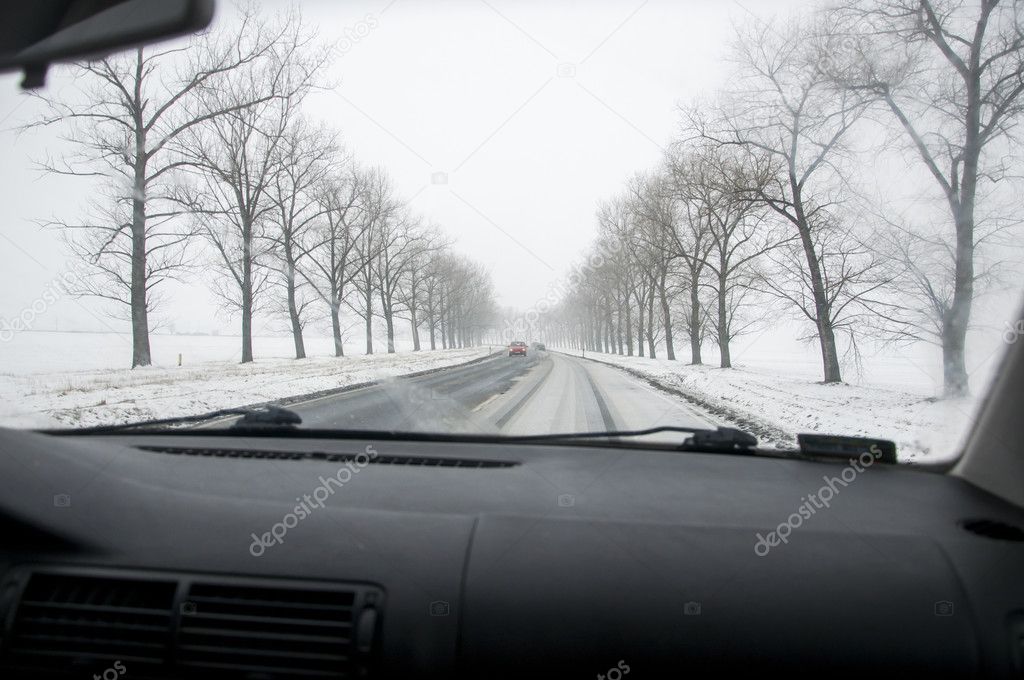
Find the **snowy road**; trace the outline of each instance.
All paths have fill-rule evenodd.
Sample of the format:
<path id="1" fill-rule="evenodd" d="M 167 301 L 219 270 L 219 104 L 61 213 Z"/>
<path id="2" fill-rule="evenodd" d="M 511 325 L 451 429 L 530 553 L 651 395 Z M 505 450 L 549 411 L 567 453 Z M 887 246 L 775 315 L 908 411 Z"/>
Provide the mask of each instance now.
<path id="1" fill-rule="evenodd" d="M 637 429 L 664 425 L 714 427 L 712 417 L 610 366 L 552 352 L 531 352 L 527 358 L 501 356 L 466 366 L 441 370 L 424 376 L 393 379 L 375 386 L 288 406 L 302 415 L 304 427 L 412 431 L 445 431 L 518 435 Z M 679 441 L 678 433 L 655 437 L 667 441 Z"/>

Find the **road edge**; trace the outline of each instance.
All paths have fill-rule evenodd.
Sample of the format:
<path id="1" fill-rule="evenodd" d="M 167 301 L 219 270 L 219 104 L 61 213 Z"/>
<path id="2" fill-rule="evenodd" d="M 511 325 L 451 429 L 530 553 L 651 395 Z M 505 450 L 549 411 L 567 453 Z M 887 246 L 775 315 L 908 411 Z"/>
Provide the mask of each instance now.
<path id="1" fill-rule="evenodd" d="M 363 389 L 380 385 L 384 380 L 395 379 L 416 378 L 455 368 L 470 366 L 502 355 L 506 350 L 502 349 L 467 361 L 403 374 L 390 376 L 378 380 L 366 381 L 300 395 L 295 395 L 274 400 L 243 405 L 231 408 L 248 409 L 259 409 L 274 405 L 284 407 L 299 405 L 303 403 L 336 396 Z M 203 429 L 226 422 L 237 420 L 240 416 L 227 416 L 225 417 L 212 417 L 208 420 L 187 425 L 182 429 Z"/>
<path id="2" fill-rule="evenodd" d="M 697 395 L 667 384 L 641 371 L 588 356 L 582 356 L 563 351 L 549 349 L 548 351 L 570 357 L 589 361 L 620 370 L 662 392 L 682 399 L 688 403 L 722 420 L 731 425 L 757 436 L 764 443 L 784 448 L 792 448 L 796 440 L 796 436 L 780 428 L 760 420 L 748 413 L 738 411 L 719 404 L 712 403 Z"/>

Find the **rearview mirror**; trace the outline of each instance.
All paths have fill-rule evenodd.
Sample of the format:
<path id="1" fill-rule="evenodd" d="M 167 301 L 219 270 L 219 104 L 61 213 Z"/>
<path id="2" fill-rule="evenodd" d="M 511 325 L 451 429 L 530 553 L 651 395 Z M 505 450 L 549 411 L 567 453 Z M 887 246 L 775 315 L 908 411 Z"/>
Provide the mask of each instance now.
<path id="1" fill-rule="evenodd" d="M 23 88 L 35 88 L 44 85 L 46 72 L 51 63 L 101 57 L 118 50 L 201 30 L 208 26 L 213 17 L 214 0 L 31 0 L 27 2 L 4 3 L 0 8 L 0 71 L 24 70 Z"/>

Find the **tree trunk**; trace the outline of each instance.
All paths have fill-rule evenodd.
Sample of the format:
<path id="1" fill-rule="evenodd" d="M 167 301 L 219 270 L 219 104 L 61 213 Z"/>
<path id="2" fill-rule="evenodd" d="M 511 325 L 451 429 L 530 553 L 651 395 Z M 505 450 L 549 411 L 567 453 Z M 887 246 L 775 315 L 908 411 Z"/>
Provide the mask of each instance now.
<path id="1" fill-rule="evenodd" d="M 625 318 L 625 329 L 627 352 L 630 357 L 634 356 L 633 335 L 633 327 L 631 306 L 627 297 L 627 302 L 624 306 Z"/>
<path id="2" fill-rule="evenodd" d="M 428 323 L 430 346 L 431 351 L 436 349 L 436 342 L 435 335 L 437 318 L 436 315 L 436 309 L 433 300 L 433 293 L 430 287 L 427 291 L 427 303 Z"/>
<path id="3" fill-rule="evenodd" d="M 727 284 L 724 266 L 719 276 L 718 295 L 718 342 L 720 353 L 720 368 L 731 368 L 731 363 L 728 313 L 726 296 L 727 292 Z"/>
<path id="4" fill-rule="evenodd" d="M 666 273 L 663 272 L 660 279 L 658 289 L 660 305 L 662 310 L 663 324 L 665 335 L 666 353 L 668 360 L 673 361 L 676 359 L 674 349 L 673 328 L 671 315 L 670 302 L 667 295 L 666 278 Z"/>
<path id="5" fill-rule="evenodd" d="M 700 283 L 698 274 L 692 271 L 690 285 L 690 327 L 691 365 L 702 365 L 701 338 L 701 310 L 699 294 L 699 287 Z"/>
<path id="6" fill-rule="evenodd" d="M 969 383 L 965 359 L 966 341 L 971 315 L 974 291 L 975 211 L 980 151 L 980 105 L 978 104 L 980 85 L 976 78 L 972 78 L 968 86 L 970 103 L 967 113 L 967 132 L 959 196 L 959 201 L 951 200 L 956 229 L 956 256 L 953 300 L 942 326 L 943 369 L 945 395 L 953 397 L 966 396 L 969 392 Z"/>
<path id="7" fill-rule="evenodd" d="M 294 265 L 287 265 L 289 269 L 287 279 L 287 299 L 288 309 L 292 332 L 296 359 L 306 359 L 304 344 L 303 331 L 296 299 L 296 290 L 294 269 Z"/>
<path id="8" fill-rule="evenodd" d="M 148 160 L 146 145 L 148 130 L 143 120 L 143 99 L 142 84 L 144 76 L 142 47 L 136 50 L 136 60 L 133 115 L 133 131 L 135 146 L 135 154 L 133 171 L 131 280 L 130 303 L 133 343 L 132 368 L 152 365 L 148 323 L 147 225 L 146 204 L 146 180 Z"/>
<path id="9" fill-rule="evenodd" d="M 241 330 L 242 334 L 242 354 L 241 363 L 249 363 L 253 361 L 252 338 L 252 319 L 253 299 L 251 287 L 251 274 L 248 270 L 252 268 L 247 264 L 242 266 L 246 271 L 244 280 L 248 280 L 248 285 L 243 284 L 244 288 L 242 292 Z"/>
<path id="10" fill-rule="evenodd" d="M 969 393 L 968 378 L 965 362 L 965 352 L 966 326 L 959 326 L 953 320 L 952 310 L 944 321 L 942 329 L 942 344 L 944 387 L 946 396 L 955 397 L 965 396 Z"/>
<path id="11" fill-rule="evenodd" d="M 615 338 L 614 317 L 610 300 L 606 300 L 605 312 L 606 316 L 606 353 L 611 354 L 615 353 Z"/>
<path id="12" fill-rule="evenodd" d="M 439 333 L 442 345 L 442 349 L 448 349 L 447 338 L 447 323 L 445 311 L 442 311 L 439 316 Z"/>
<path id="13" fill-rule="evenodd" d="M 387 353 L 391 354 L 395 353 L 395 341 L 394 314 L 392 298 L 387 295 L 383 287 L 380 291 L 380 297 L 382 304 L 381 308 L 384 316 L 386 329 L 387 345 Z"/>
<path id="14" fill-rule="evenodd" d="M 831 321 L 831 310 L 825 292 L 819 265 L 810 235 L 806 229 L 801 229 L 801 239 L 804 245 L 805 255 L 808 263 L 813 295 L 815 306 L 816 324 L 823 364 L 823 383 L 836 383 L 841 382 L 841 371 L 838 360 L 838 355 L 833 327 Z"/>
<path id="15" fill-rule="evenodd" d="M 252 226 L 248 219 L 243 216 L 243 252 L 241 298 L 242 354 L 241 363 L 249 363 L 253 361 L 252 340 L 253 297 L 252 262 Z"/>
<path id="16" fill-rule="evenodd" d="M 959 397 L 969 395 L 969 383 L 965 357 L 967 332 L 969 328 L 973 297 L 974 270 L 973 261 L 974 250 L 973 195 L 969 198 L 971 206 L 968 213 L 967 198 L 961 207 L 957 226 L 955 282 L 953 299 L 949 310 L 943 318 L 941 338 L 943 357 L 944 393 L 950 397 Z"/>
<path id="17" fill-rule="evenodd" d="M 304 344 L 303 331 L 297 307 L 296 300 L 294 283 L 290 281 L 288 285 L 288 304 L 295 351 L 295 359 L 306 359 L 306 354 Z"/>
<path id="18" fill-rule="evenodd" d="M 366 354 L 370 355 L 374 354 L 372 332 L 372 289 L 368 284 L 366 291 L 364 300 L 365 306 L 365 330 Z"/>
<path id="19" fill-rule="evenodd" d="M 650 358 L 655 359 L 656 357 L 656 350 L 654 328 L 654 301 L 653 290 L 648 297 L 648 317 L 647 322 L 648 344 L 649 354 Z"/>
<path id="20" fill-rule="evenodd" d="M 421 346 L 418 328 L 416 310 L 414 307 L 410 309 L 410 320 L 413 339 L 414 351 L 421 351 Z"/>
<path id="21" fill-rule="evenodd" d="M 145 183 L 146 163 L 140 159 L 136 163 L 133 202 L 131 281 L 130 301 L 133 345 L 132 368 L 152 365 L 148 328 L 147 277 L 147 257 Z"/>
<path id="22" fill-rule="evenodd" d="M 816 323 L 823 364 L 824 383 L 837 383 L 842 382 L 834 331 L 831 320 L 831 309 L 824 286 L 819 263 L 803 208 L 801 190 L 794 171 L 790 170 L 790 183 L 793 193 L 793 201 L 797 219 L 797 225 L 807 264 L 815 307 Z"/>
<path id="23" fill-rule="evenodd" d="M 618 314 L 615 321 L 615 333 L 616 353 L 620 356 L 624 354 L 622 328 L 622 310 L 621 305 L 618 305 Z"/>
<path id="24" fill-rule="evenodd" d="M 818 329 L 821 347 L 824 370 L 824 383 L 837 383 L 841 382 L 841 370 L 839 365 L 834 330 L 831 323 L 826 320 L 818 323 Z"/>
<path id="25" fill-rule="evenodd" d="M 332 336 L 334 341 L 335 357 L 344 357 L 344 350 L 341 336 L 340 319 L 340 303 L 335 301 L 331 306 Z"/>
<path id="26" fill-rule="evenodd" d="M 644 349 L 646 323 L 645 322 L 645 313 L 644 309 L 645 305 L 642 299 L 640 299 L 638 307 L 639 312 L 638 317 L 638 355 L 641 359 L 645 357 L 645 347 Z"/>
<path id="27" fill-rule="evenodd" d="M 396 352 L 395 345 L 395 337 L 394 318 L 392 309 L 389 305 L 385 310 L 385 317 L 387 336 L 387 354 L 393 354 Z"/>

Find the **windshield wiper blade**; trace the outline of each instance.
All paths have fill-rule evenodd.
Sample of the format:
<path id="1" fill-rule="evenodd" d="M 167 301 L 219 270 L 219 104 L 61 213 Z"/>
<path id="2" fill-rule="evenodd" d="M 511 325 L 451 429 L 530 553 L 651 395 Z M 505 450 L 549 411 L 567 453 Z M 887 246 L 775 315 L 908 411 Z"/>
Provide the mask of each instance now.
<path id="1" fill-rule="evenodd" d="M 755 436 L 736 428 L 720 427 L 713 429 L 676 426 L 660 426 L 639 430 L 628 430 L 539 435 L 514 436 L 506 437 L 506 441 L 527 442 L 552 442 L 564 440 L 587 439 L 609 439 L 632 438 L 667 432 L 676 432 L 690 435 L 679 446 L 679 450 L 715 452 L 731 452 L 740 453 L 750 451 L 757 447 L 758 441 Z"/>
<path id="2" fill-rule="evenodd" d="M 279 430 L 284 429 L 293 429 L 303 421 L 296 412 L 277 406 L 271 405 L 262 410 L 253 410 L 248 412 L 231 426 L 230 430 L 269 429 Z"/>
<path id="3" fill-rule="evenodd" d="M 226 417 L 242 416 L 230 429 L 235 430 L 266 429 L 292 429 L 302 422 L 300 416 L 293 411 L 278 406 L 271 405 L 258 408 L 249 407 L 227 408 L 205 413 L 178 417 L 146 420 L 114 425 L 106 425 L 76 429 L 71 432 L 75 434 L 96 434 L 119 433 L 145 429 L 171 427 L 199 423 Z M 52 433 L 66 433 L 66 431 L 43 430 Z"/>
<path id="4" fill-rule="evenodd" d="M 483 435 L 440 433 L 355 430 L 310 430 L 296 428 L 303 421 L 296 412 L 279 406 L 269 405 L 261 408 L 228 408 L 202 414 L 113 425 L 65 430 L 42 430 L 50 434 L 114 434 L 198 423 L 234 416 L 242 416 L 228 428 L 203 430 L 183 429 L 175 432 L 183 434 L 230 435 L 238 434 L 267 435 L 285 434 L 313 438 L 384 438 L 393 440 L 489 442 L 494 443 L 554 443 L 581 440 L 620 440 L 668 432 L 690 435 L 676 446 L 676 450 L 700 452 L 754 454 L 758 441 L 753 435 L 734 428 L 720 427 L 713 429 L 666 425 L 637 430 L 604 431 L 533 435 Z"/>

